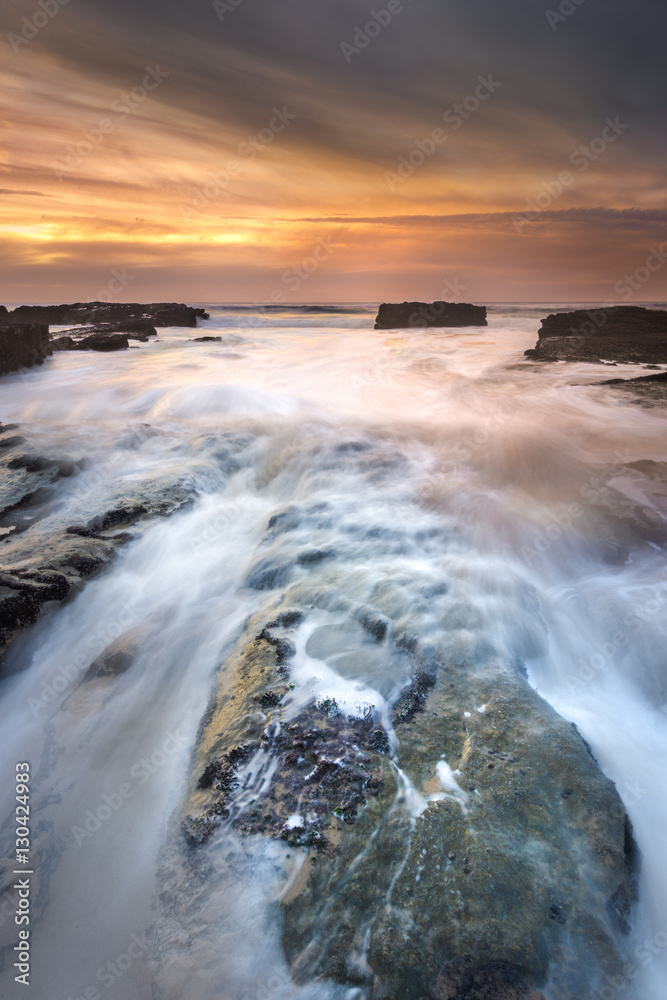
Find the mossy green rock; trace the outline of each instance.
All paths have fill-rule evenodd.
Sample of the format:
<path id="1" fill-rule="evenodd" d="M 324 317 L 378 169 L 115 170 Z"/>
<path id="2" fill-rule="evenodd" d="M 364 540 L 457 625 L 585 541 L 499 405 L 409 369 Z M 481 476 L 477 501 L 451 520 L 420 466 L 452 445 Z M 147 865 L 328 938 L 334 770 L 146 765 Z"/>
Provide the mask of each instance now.
<path id="1" fill-rule="evenodd" d="M 221 821 L 241 831 L 279 836 L 312 853 L 309 874 L 283 903 L 283 944 L 294 977 L 299 983 L 319 978 L 365 987 L 369 997 L 462 1000 L 477 997 L 574 1000 L 591 995 L 621 971 L 635 888 L 637 853 L 623 804 L 576 729 L 557 714 L 533 689 L 520 669 L 478 645 L 473 656 L 460 631 L 429 647 L 390 626 L 378 641 L 410 653 L 415 681 L 396 703 L 389 732 L 379 731 L 377 718 L 350 720 L 314 704 L 290 711 L 290 631 L 312 614 L 313 603 L 296 612 L 297 587 L 282 606 L 255 615 L 221 674 L 216 700 L 202 731 L 185 826 L 190 845 L 200 845 Z M 262 793 L 248 795 L 249 782 L 240 775 L 250 758 L 267 777 Z M 290 814 L 310 810 L 310 820 L 302 826 L 287 822 Z M 377 615 L 389 615 L 389 603 L 378 601 Z"/>

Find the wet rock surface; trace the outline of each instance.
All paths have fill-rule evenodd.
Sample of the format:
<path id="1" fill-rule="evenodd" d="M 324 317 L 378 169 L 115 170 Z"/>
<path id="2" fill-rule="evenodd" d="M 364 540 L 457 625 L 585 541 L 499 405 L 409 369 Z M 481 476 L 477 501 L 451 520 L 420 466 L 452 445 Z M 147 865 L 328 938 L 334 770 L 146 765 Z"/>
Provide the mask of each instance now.
<path id="1" fill-rule="evenodd" d="M 375 324 L 375 329 L 386 329 L 430 327 L 448 327 L 487 326 L 487 312 L 486 307 L 463 303 L 448 303 L 441 300 L 431 303 L 418 302 L 384 303 L 380 305 Z"/>
<path id="2" fill-rule="evenodd" d="M 23 325 L 3 321 L 0 325 L 0 375 L 42 363 L 51 353 L 49 341 L 48 326 L 41 323 L 30 323 Z"/>
<path id="3" fill-rule="evenodd" d="M 123 332 L 119 324 L 146 322 L 155 327 L 182 326 L 195 328 L 198 318 L 207 319 L 208 315 L 204 309 L 192 307 L 179 303 L 155 303 L 149 304 L 127 303 L 106 303 L 98 301 L 94 302 L 59 305 L 20 306 L 8 313 L 8 322 L 24 324 L 38 323 L 50 325 L 100 324 L 105 323 L 116 324 L 116 331 Z"/>
<path id="4" fill-rule="evenodd" d="M 79 478 L 86 469 L 86 461 L 63 456 L 46 456 L 30 451 L 30 430 L 23 435 L 12 433 L 18 428 L 14 425 L 0 425 L 0 653 L 0 661 L 4 660 L 15 635 L 36 622 L 44 610 L 75 595 L 87 580 L 105 568 L 123 545 L 133 537 L 128 530 L 141 521 L 175 512 L 191 502 L 191 493 L 185 486 L 168 482 L 138 483 L 129 496 L 120 484 L 105 497 L 95 498 L 95 493 L 83 487 L 82 508 L 87 515 L 81 524 L 69 524 L 58 516 L 58 502 L 63 491 L 77 491 Z"/>
<path id="5" fill-rule="evenodd" d="M 545 1000 L 543 994 L 536 989 L 524 969 L 501 962 L 493 962 L 475 967 L 470 956 L 466 956 L 447 965 L 436 981 L 435 994 L 437 1000 Z"/>
<path id="6" fill-rule="evenodd" d="M 63 331 L 51 340 L 51 346 L 53 350 L 86 350 L 109 351 L 129 348 L 129 339 L 147 343 L 149 338 L 157 335 L 157 331 L 154 325 L 148 321 L 120 321 L 76 327 Z"/>
<path id="7" fill-rule="evenodd" d="M 667 311 L 649 309 L 636 306 L 619 306 L 552 314 L 544 319 L 538 334 L 538 342 L 535 348 L 525 351 L 526 356 L 537 361 L 576 361 L 599 362 L 603 360 L 628 363 L 667 363 Z"/>
<path id="8" fill-rule="evenodd" d="M 203 725 L 181 831 L 192 852 L 204 851 L 218 830 L 272 837 L 309 852 L 307 875 L 283 902 L 283 946 L 297 983 L 320 978 L 366 988 L 370 997 L 535 1000 L 589 996 L 623 968 L 623 939 L 631 924 L 639 862 L 631 829 L 613 783 L 605 778 L 577 730 L 558 716 L 530 686 L 519 663 L 509 663 L 484 646 L 470 649 L 460 627 L 467 618 L 463 606 L 453 604 L 449 630 L 436 643 L 421 636 L 417 612 L 411 630 L 396 615 L 397 585 L 378 585 L 374 607 L 346 604 L 329 591 L 296 580 L 275 602 L 253 616 L 220 674 L 214 698 Z M 401 690 L 392 694 L 390 715 L 372 704 L 350 715 L 335 700 L 304 697 L 300 667 L 305 650 L 324 657 L 327 644 L 339 672 L 353 678 L 355 664 L 376 654 L 404 658 L 411 665 Z M 348 624 L 318 627 L 322 613 L 347 606 Z M 326 574 L 327 561 L 315 564 L 308 572 Z M 290 530 L 285 517 L 272 524 Z"/>

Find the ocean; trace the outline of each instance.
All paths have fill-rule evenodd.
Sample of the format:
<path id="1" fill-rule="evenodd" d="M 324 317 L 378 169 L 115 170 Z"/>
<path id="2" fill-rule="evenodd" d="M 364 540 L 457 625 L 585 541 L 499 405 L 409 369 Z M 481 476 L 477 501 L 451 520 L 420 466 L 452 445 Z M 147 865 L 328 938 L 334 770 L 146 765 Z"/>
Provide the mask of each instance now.
<path id="1" fill-rule="evenodd" d="M 325 588 L 365 607 L 389 584 L 402 594 L 384 605 L 387 617 L 435 638 L 463 607 L 458 639 L 525 668 L 530 684 L 567 722 L 573 722 L 625 803 L 643 860 L 634 923 L 624 945 L 628 971 L 613 986 L 599 982 L 600 996 L 662 1000 L 667 986 L 667 584 L 665 550 L 667 411 L 662 400 L 599 382 L 643 373 L 642 366 L 527 362 L 546 313 L 579 306 L 544 304 L 491 306 L 486 329 L 373 331 L 376 305 L 215 306 L 196 329 L 162 328 L 155 339 L 116 353 L 58 352 L 42 366 L 0 379 L 0 421 L 19 424 L 32 452 L 79 462 L 22 536 L 36 551 L 66 526 L 86 524 L 100 510 L 126 505 L 151 489 L 178 490 L 188 499 L 167 516 L 148 516 L 123 529 L 132 535 L 112 564 L 15 642 L 0 688 L 0 745 L 7 774 L 18 760 L 32 763 L 31 824 L 35 857 L 32 993 L 36 1000 L 159 998 L 163 1000 L 300 1000 L 363 997 L 365 986 L 345 987 L 323 978 L 293 983 L 281 946 L 279 901 L 299 877 L 304 852 L 253 834 L 240 846 L 224 828 L 207 856 L 210 869 L 182 903 L 189 875 L 176 861 L 171 831 L 184 801 L 212 689 L 248 620 L 292 583 L 312 590 L 314 607 Z M 405 658 L 354 657 L 354 632 L 341 646 L 342 603 L 317 612 L 318 641 L 308 629 L 297 642 L 290 697 L 293 713 L 316 700 L 355 718 L 373 712 L 390 730 L 390 709 L 410 681 Z M 116 677 L 85 681 L 90 662 L 121 636 L 129 637 L 133 663 Z M 0 906 L 0 946 L 7 948 L 16 936 L 12 910 Z M 1 817 L 14 813 L 14 791 L 3 780 Z M 2 826 L 2 857 L 12 857 L 13 825 Z M 486 706 L 471 702 L 467 725 L 473 729 Z M 248 774 L 260 799 L 268 774 Z M 276 518 L 289 519 L 290 531 L 270 532 Z M 8 959 L 0 977 L 14 987 Z"/>

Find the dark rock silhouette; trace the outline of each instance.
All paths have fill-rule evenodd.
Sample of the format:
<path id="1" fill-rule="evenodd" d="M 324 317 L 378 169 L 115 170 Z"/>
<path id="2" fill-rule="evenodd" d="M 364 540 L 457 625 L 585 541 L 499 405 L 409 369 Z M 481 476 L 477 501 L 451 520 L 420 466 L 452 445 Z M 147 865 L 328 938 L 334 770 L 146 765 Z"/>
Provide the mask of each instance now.
<path id="1" fill-rule="evenodd" d="M 89 350 L 106 351 L 123 349 L 129 347 L 128 340 L 136 340 L 147 343 L 149 337 L 158 335 L 156 329 L 147 319 L 138 321 L 124 321 L 103 323 L 87 326 L 81 326 L 63 331 L 51 341 L 51 350 Z"/>
<path id="2" fill-rule="evenodd" d="M 549 315 L 542 322 L 536 347 L 525 352 L 526 357 L 539 361 L 580 361 L 595 362 L 606 361 L 646 363 L 667 363 L 667 311 L 649 309 L 637 306 L 617 306 L 606 308 L 583 310 Z"/>
<path id="3" fill-rule="evenodd" d="M 208 319 L 208 314 L 204 309 L 191 307 L 180 303 L 156 303 L 148 304 L 126 303 L 108 303 L 96 302 L 56 305 L 21 305 L 8 314 L 11 323 L 43 323 L 51 325 L 61 325 L 140 322 L 145 321 L 149 322 L 155 327 L 181 326 L 196 327 L 198 318 Z M 125 332 L 123 328 L 117 328 L 118 332 Z"/>
<path id="4" fill-rule="evenodd" d="M 386 329 L 430 327 L 450 327 L 487 326 L 487 314 L 486 307 L 473 305 L 466 303 L 448 303 L 441 300 L 432 303 L 414 302 L 404 302 L 400 304 L 384 303 L 380 305 L 374 329 Z"/>
<path id="5" fill-rule="evenodd" d="M 45 358 L 51 354 L 51 348 L 49 342 L 48 326 L 36 323 L 21 325 L 3 323 L 0 327 L 0 375 L 37 364 L 42 364 Z"/>

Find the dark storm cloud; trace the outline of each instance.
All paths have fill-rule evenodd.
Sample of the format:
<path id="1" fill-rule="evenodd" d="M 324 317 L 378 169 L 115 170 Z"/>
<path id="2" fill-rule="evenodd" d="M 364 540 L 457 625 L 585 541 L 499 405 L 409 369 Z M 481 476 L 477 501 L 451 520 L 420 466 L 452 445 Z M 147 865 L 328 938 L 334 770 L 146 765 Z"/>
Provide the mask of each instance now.
<path id="1" fill-rule="evenodd" d="M 586 142 L 607 115 L 623 115 L 633 128 L 627 145 L 639 159 L 649 163 L 664 152 L 664 109 L 667 97 L 662 48 L 667 26 L 667 7 L 657 0 L 586 0 L 553 28 L 545 12 L 559 10 L 559 3 L 537 0 L 403 0 L 403 8 L 360 52 L 344 55 L 340 43 L 354 44 L 356 27 L 371 21 L 371 11 L 386 10 L 388 0 L 240 0 L 220 17 L 209 0 L 106 0 L 72 0 L 30 44 L 52 51 L 70 65 L 119 88 L 132 88 L 146 63 L 161 62 L 172 75 L 158 97 L 177 113 L 198 114 L 210 123 L 212 142 L 219 127 L 241 134 L 261 128 L 274 105 L 286 105 L 298 115 L 286 143 L 384 164 L 403 137 L 426 134 L 439 123 L 444 110 L 473 91 L 478 74 L 490 74 L 503 85 L 492 103 L 469 127 L 488 148 L 488 157 L 502 145 L 501 167 L 524 161 L 547 165 L 570 136 Z M 16 6 L 2 18 L 8 30 L 15 30 L 21 19 Z"/>

